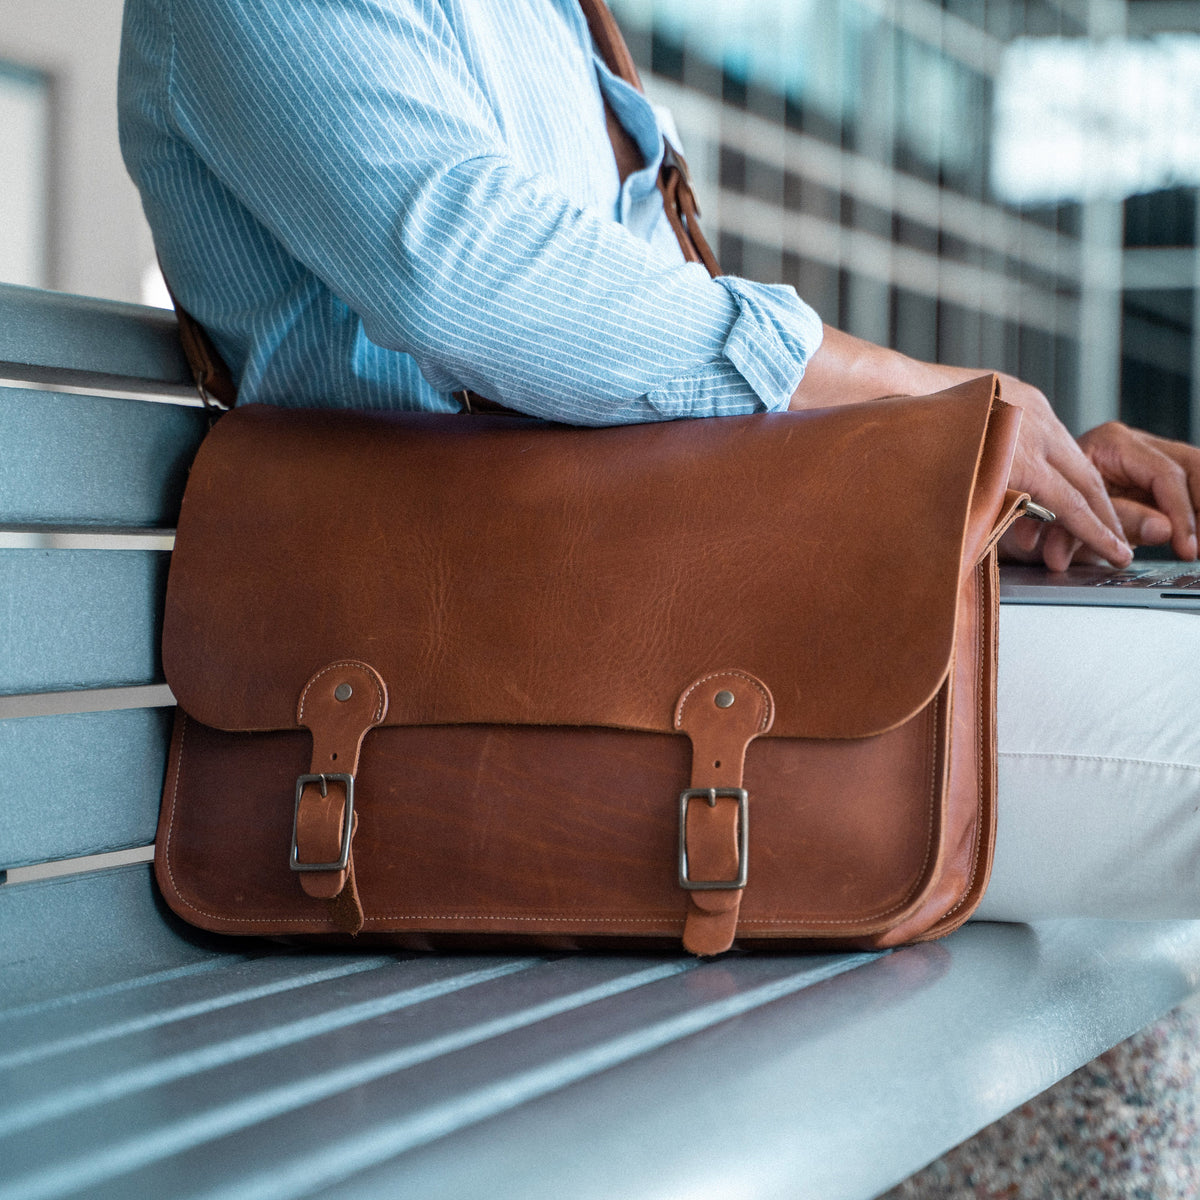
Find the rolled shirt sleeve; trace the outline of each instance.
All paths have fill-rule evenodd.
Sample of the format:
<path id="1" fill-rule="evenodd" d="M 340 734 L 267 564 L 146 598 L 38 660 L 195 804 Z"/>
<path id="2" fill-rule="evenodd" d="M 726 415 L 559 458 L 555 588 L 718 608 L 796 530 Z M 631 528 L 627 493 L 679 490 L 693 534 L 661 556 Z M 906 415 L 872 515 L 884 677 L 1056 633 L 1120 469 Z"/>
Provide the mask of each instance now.
<path id="1" fill-rule="evenodd" d="M 209 327 L 240 378 L 241 398 L 289 403 L 452 408 L 451 393 L 465 387 L 523 412 L 574 423 L 600 424 L 745 413 L 784 408 L 821 336 L 821 321 L 790 289 L 726 277 L 716 280 L 625 225 L 635 178 L 618 194 L 583 17 L 569 0 L 473 5 L 387 0 L 129 0 L 122 66 L 122 147 L 142 193 L 165 269 L 182 301 Z M 587 126 L 588 139 L 540 127 L 569 105 L 570 121 Z"/>

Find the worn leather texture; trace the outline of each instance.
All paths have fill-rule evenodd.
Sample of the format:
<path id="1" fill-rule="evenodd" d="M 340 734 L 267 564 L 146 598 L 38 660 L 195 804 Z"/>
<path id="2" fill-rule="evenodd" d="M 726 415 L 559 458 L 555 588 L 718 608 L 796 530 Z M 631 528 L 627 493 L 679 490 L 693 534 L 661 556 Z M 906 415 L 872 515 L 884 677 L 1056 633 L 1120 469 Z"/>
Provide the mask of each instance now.
<path id="1" fill-rule="evenodd" d="M 841 409 L 586 431 L 528 420 L 239 408 L 219 421 L 199 452 L 183 503 L 167 596 L 162 657 L 180 707 L 159 826 L 158 880 L 182 917 L 214 931 L 292 935 L 345 933 L 326 895 L 309 895 L 289 866 L 297 776 L 315 771 L 313 739 L 296 715 L 301 692 L 329 665 L 353 663 L 377 675 L 388 701 L 376 724 L 363 728 L 355 778 L 353 862 L 363 932 L 409 945 L 513 936 L 559 946 L 678 940 L 697 912 L 734 912 L 726 934 L 691 947 L 707 954 L 738 944 L 890 945 L 948 931 L 967 917 L 986 887 L 994 829 L 995 533 L 1017 511 L 1006 481 L 1019 417 L 987 376 L 937 397 L 889 399 Z M 747 789 L 747 885 L 736 890 L 690 891 L 679 884 L 681 792 L 705 787 Z M 684 832 L 696 879 L 734 877 L 739 866 L 737 801 L 691 799 Z M 744 727 L 750 699 L 680 715 L 689 687 L 714 678 L 761 684 L 767 705 Z"/>

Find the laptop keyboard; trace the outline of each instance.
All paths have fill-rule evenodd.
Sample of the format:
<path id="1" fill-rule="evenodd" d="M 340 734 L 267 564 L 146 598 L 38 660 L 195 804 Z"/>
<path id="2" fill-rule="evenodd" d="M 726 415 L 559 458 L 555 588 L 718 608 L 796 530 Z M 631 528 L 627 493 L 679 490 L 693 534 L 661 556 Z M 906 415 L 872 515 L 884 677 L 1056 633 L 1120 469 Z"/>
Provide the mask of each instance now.
<path id="1" fill-rule="evenodd" d="M 1091 583 L 1095 587 L 1144 588 L 1159 590 L 1187 591 L 1191 590 L 1200 591 L 1200 571 L 1194 569 L 1182 572 L 1175 568 L 1139 568 L 1115 572 Z"/>

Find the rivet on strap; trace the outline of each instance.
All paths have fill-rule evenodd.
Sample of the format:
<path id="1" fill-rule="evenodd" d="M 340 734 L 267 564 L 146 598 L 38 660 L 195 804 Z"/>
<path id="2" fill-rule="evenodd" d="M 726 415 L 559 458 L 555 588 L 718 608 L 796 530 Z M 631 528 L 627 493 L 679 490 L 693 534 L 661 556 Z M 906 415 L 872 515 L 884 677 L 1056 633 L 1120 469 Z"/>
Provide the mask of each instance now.
<path id="1" fill-rule="evenodd" d="M 729 949 L 735 937 L 739 907 L 749 872 L 749 798 L 742 785 L 745 753 L 750 741 L 770 730 L 774 715 L 773 699 L 766 685 L 745 671 L 729 670 L 707 674 L 685 689 L 675 710 L 674 728 L 689 735 L 693 750 L 691 784 L 680 796 L 680 883 L 690 895 L 683 939 L 685 949 L 700 955 L 713 955 Z"/>

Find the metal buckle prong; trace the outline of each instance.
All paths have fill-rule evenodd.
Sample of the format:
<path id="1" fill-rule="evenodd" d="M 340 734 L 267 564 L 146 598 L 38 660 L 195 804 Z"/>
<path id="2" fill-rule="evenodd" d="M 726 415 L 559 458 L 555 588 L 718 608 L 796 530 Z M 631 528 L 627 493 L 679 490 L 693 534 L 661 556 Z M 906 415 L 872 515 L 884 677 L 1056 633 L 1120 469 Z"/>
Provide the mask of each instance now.
<path id="1" fill-rule="evenodd" d="M 354 776 L 342 773 L 300 774 L 296 783 L 293 831 L 289 864 L 292 871 L 300 872 L 323 871 L 344 871 L 348 867 L 353 823 L 354 793 Z M 300 803 L 304 787 L 312 782 L 320 785 L 322 798 L 328 795 L 328 785 L 330 781 L 343 783 L 345 792 L 342 839 L 339 859 L 326 863 L 309 863 L 300 861 L 298 855 L 298 820 Z"/>
<path id="2" fill-rule="evenodd" d="M 1020 511 L 1022 515 L 1044 523 L 1054 523 L 1057 519 L 1056 514 L 1052 511 L 1027 497 L 1021 506 Z"/>
<path id="3" fill-rule="evenodd" d="M 746 888 L 748 873 L 748 791 L 742 788 L 688 788 L 680 794 L 679 855 L 679 886 L 685 889 L 698 891 L 714 890 L 738 890 Z M 735 799 L 738 804 L 738 871 L 735 879 L 711 881 L 696 880 L 690 879 L 687 852 L 686 825 L 689 802 L 695 799 L 703 799 L 713 809 L 719 798 Z"/>

